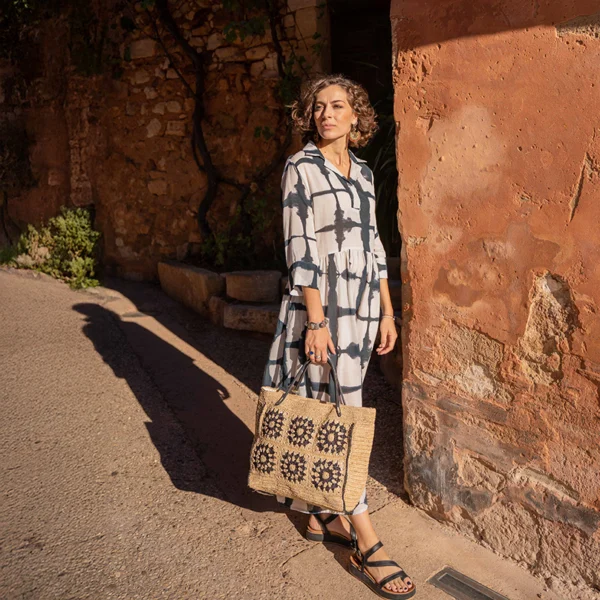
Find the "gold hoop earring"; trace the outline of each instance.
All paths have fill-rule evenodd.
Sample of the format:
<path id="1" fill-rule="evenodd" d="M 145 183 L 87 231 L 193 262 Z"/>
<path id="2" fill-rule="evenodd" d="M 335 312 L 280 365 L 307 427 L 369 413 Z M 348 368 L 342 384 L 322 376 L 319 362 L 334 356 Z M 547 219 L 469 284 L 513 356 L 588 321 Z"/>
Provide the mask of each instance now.
<path id="1" fill-rule="evenodd" d="M 356 143 L 361 137 L 361 133 L 358 131 L 357 124 L 353 124 L 351 130 L 349 134 L 349 138 L 351 142 Z"/>

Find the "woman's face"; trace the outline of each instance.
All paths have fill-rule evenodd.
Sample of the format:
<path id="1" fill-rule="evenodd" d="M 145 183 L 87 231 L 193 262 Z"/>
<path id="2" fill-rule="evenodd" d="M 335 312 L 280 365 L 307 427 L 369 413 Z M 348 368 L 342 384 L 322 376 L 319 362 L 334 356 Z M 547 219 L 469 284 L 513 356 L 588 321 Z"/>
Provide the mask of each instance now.
<path id="1" fill-rule="evenodd" d="M 331 85 L 318 92 L 315 99 L 314 110 L 313 116 L 319 135 L 326 140 L 334 140 L 346 135 L 350 132 L 352 125 L 357 122 L 357 116 L 350 104 L 348 98 L 346 91 L 341 87 L 337 85 Z"/>

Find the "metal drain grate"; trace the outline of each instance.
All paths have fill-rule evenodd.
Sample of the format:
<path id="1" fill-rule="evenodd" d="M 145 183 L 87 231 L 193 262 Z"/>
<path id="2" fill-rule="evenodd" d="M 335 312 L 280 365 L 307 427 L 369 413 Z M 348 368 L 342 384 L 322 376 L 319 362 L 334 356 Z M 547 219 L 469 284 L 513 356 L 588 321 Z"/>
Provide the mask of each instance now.
<path id="1" fill-rule="evenodd" d="M 429 583 L 447 593 L 457 600 L 509 600 L 508 598 L 495 592 L 463 574 L 450 567 L 446 567 L 427 580 Z"/>

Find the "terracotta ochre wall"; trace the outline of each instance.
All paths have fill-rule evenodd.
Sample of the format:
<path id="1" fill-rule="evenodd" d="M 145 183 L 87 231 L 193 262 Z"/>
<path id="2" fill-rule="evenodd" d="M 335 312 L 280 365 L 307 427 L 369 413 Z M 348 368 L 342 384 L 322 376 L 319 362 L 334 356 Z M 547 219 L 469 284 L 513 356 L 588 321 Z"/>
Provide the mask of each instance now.
<path id="1" fill-rule="evenodd" d="M 406 486 L 415 505 L 536 573 L 567 598 L 598 598 L 600 590 L 600 17 L 599 3 L 583 0 L 489 0 L 475 3 L 461 0 L 392 0 L 391 14 L 394 46 L 395 116 L 398 128 L 397 139 L 399 218 L 402 237 L 404 404 Z"/>

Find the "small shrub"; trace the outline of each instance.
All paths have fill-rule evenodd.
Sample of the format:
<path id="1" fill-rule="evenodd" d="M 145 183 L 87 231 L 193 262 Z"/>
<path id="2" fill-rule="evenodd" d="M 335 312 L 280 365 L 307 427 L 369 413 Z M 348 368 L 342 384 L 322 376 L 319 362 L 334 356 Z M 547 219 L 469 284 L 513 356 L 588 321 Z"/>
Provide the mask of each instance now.
<path id="1" fill-rule="evenodd" d="M 97 286 L 99 282 L 93 277 L 97 266 L 96 244 L 101 234 L 93 229 L 89 212 L 82 208 L 69 209 L 62 207 L 59 215 L 50 219 L 47 226 L 42 226 L 39 230 L 29 224 L 27 231 L 22 234 L 17 245 L 17 255 L 14 261 L 20 268 L 33 268 L 65 281 L 74 289 Z"/>

